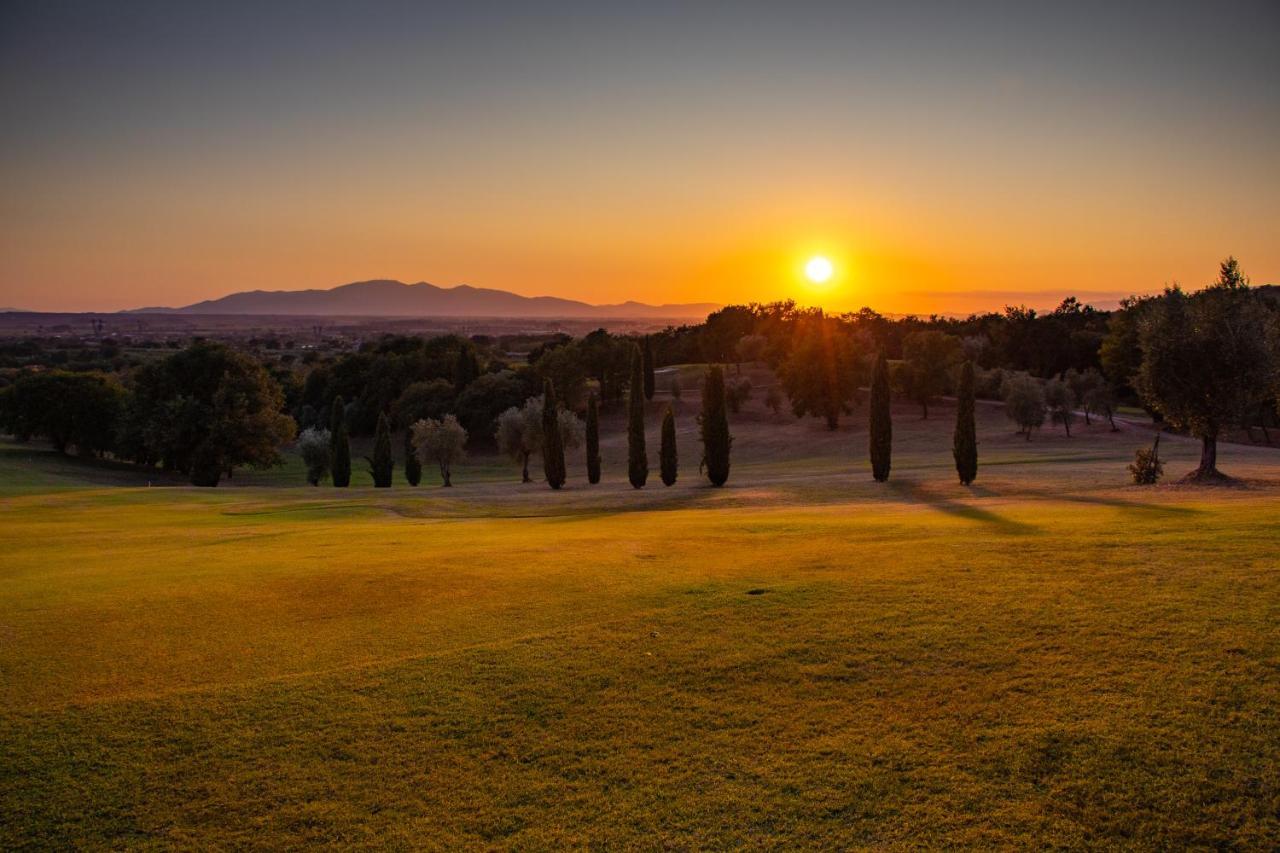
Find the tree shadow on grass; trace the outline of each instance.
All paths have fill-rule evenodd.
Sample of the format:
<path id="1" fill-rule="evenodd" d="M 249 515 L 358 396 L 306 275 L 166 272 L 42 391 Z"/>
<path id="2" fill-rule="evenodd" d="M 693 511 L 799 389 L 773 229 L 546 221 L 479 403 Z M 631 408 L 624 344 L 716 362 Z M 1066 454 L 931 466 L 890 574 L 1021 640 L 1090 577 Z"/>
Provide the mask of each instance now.
<path id="1" fill-rule="evenodd" d="M 1116 498 L 1088 495 L 1077 495 L 1064 494 L 1055 496 L 1059 499 L 1072 502 L 1093 505 L 1113 507 L 1119 509 L 1151 514 L 1156 516 L 1181 517 L 1203 514 L 1204 510 L 1185 506 L 1133 501 Z"/>
<path id="2" fill-rule="evenodd" d="M 925 504 L 932 508 L 944 513 L 968 520 L 992 526 L 1001 532 L 1012 535 L 1025 535 L 1038 532 L 1039 527 L 1007 518 L 984 508 L 954 500 L 928 491 L 920 483 L 908 480 L 890 480 L 888 487 L 906 501 Z"/>

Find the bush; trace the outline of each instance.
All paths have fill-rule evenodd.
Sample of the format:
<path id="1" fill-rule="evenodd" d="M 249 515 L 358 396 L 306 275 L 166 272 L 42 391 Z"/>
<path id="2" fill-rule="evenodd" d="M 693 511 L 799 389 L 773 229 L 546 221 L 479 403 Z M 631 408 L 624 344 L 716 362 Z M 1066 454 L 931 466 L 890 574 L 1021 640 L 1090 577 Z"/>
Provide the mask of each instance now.
<path id="1" fill-rule="evenodd" d="M 1138 485 L 1152 485 L 1158 482 L 1163 473 L 1163 464 L 1158 455 L 1159 435 L 1157 435 L 1152 447 L 1148 449 L 1137 449 L 1134 461 L 1128 467 L 1134 483 Z"/>

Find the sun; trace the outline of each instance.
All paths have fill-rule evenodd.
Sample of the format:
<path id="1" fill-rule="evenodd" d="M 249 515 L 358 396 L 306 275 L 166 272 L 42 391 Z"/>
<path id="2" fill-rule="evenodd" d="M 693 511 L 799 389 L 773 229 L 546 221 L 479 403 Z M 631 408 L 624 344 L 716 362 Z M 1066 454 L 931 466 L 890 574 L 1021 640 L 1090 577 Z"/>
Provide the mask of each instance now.
<path id="1" fill-rule="evenodd" d="M 820 256 L 815 256 L 806 263 L 805 270 L 806 277 L 812 282 L 816 284 L 821 284 L 827 282 L 832 276 L 834 269 L 833 264 L 827 258 Z"/>

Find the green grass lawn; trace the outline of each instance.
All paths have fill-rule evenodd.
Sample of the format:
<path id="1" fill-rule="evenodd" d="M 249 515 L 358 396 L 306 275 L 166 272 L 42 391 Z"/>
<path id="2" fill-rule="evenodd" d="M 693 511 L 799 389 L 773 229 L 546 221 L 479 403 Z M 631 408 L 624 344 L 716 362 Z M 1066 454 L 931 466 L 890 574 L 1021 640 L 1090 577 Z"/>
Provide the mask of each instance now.
<path id="1" fill-rule="evenodd" d="M 1149 436 L 1094 427 L 1070 439 L 1048 432 L 1027 444 L 991 413 L 982 422 L 984 466 L 972 491 L 955 484 L 947 452 L 950 409 L 926 423 L 897 412 L 898 455 L 890 484 L 869 481 L 862 424 L 835 432 L 754 412 L 739 419 L 730 488 L 715 491 L 697 482 L 691 418 L 682 417 L 684 471 L 677 487 L 626 488 L 616 436 L 606 443 L 606 483 L 559 492 L 517 484 L 518 470 L 486 456 L 459 470 L 457 489 L 306 489 L 280 473 L 248 474 L 217 490 L 137 485 L 136 472 L 0 445 L 0 848 L 85 846 L 669 847 L 1276 847 L 1280 836 L 1280 454 L 1262 448 L 1224 447 L 1222 465 L 1248 482 L 1236 489 L 1125 486 L 1123 465 Z M 1170 439 L 1171 474 L 1189 467 L 1196 447 Z"/>

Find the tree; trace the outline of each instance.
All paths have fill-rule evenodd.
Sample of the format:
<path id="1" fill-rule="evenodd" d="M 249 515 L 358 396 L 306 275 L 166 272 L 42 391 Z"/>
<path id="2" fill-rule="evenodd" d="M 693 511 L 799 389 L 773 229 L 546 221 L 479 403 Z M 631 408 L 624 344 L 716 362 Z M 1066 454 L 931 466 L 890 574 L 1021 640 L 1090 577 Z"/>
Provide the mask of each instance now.
<path id="1" fill-rule="evenodd" d="M 366 458 L 370 466 L 370 473 L 376 488 L 389 488 L 392 484 L 394 461 L 392 454 L 390 422 L 386 414 L 382 412 L 379 416 L 375 432 L 373 454 L 371 458 Z"/>
<path id="2" fill-rule="evenodd" d="M 1139 448 L 1135 454 L 1135 460 L 1127 467 L 1135 485 L 1152 485 L 1158 482 L 1163 473 L 1163 464 L 1158 452 L 1160 435 L 1158 432 L 1150 449 Z"/>
<path id="3" fill-rule="evenodd" d="M 976 477 L 978 461 L 976 435 L 974 378 L 973 363 L 967 359 L 962 366 L 957 392 L 957 412 L 955 429 L 953 439 L 953 454 L 960 483 L 966 486 L 970 485 Z"/>
<path id="4" fill-rule="evenodd" d="M 1114 416 L 1117 403 L 1116 393 L 1112 385 L 1104 378 L 1088 392 L 1084 402 L 1087 407 L 1086 411 L 1092 411 L 1107 418 L 1112 432 L 1117 432 L 1120 428 L 1115 424 Z"/>
<path id="5" fill-rule="evenodd" d="M 1138 336 L 1143 359 L 1133 382 L 1144 402 L 1174 427 L 1187 430 L 1202 441 L 1201 463 L 1188 479 L 1204 482 L 1222 477 L 1216 466 L 1217 441 L 1222 430 L 1242 423 L 1265 401 L 1276 376 L 1277 358 L 1268 341 L 1269 312 L 1241 274 L 1233 257 L 1222 263 L 1219 281 L 1190 297 L 1175 286 L 1165 291 L 1143 315 Z"/>
<path id="6" fill-rule="evenodd" d="M 539 384 L 531 372 L 526 376 L 519 376 L 513 371 L 505 370 L 498 373 L 485 374 L 474 381 L 458 397 L 455 404 L 455 413 L 459 421 L 471 437 L 494 436 L 497 418 L 508 408 L 522 406 L 527 399 L 538 392 Z"/>
<path id="7" fill-rule="evenodd" d="M 765 335 L 753 334 L 742 336 L 737 345 L 736 351 L 739 359 L 744 362 L 751 363 L 762 361 L 768 346 L 768 339 Z"/>
<path id="8" fill-rule="evenodd" d="M 294 438 L 296 424 L 284 411 L 285 399 L 281 385 L 252 357 L 221 344 L 201 342 L 140 368 L 134 375 L 134 391 L 129 409 L 128 452 L 135 460 L 188 474 L 194 485 L 213 486 L 239 466 L 265 468 L 281 463 L 280 448 Z"/>
<path id="9" fill-rule="evenodd" d="M 421 482 L 422 471 L 421 463 L 414 451 L 412 431 L 411 426 L 405 429 L 404 436 L 404 472 L 405 478 L 409 485 L 415 487 Z"/>
<path id="10" fill-rule="evenodd" d="M 776 417 L 780 413 L 783 403 L 783 399 L 782 394 L 776 386 L 770 386 L 765 396 L 764 403 L 773 413 Z"/>
<path id="11" fill-rule="evenodd" d="M 545 380 L 550 380 L 565 405 L 572 407 L 577 405 L 585 388 L 587 369 L 580 347 L 573 342 L 547 350 L 533 365 L 537 375 Z"/>
<path id="12" fill-rule="evenodd" d="M 330 434 L 328 430 L 312 428 L 303 431 L 296 442 L 299 453 L 306 467 L 306 477 L 309 485 L 318 486 L 321 480 L 328 475 L 330 466 Z"/>
<path id="13" fill-rule="evenodd" d="M 1064 381 L 1057 379 L 1050 379 L 1045 384 L 1043 389 L 1045 402 L 1053 422 L 1062 424 L 1067 436 L 1070 437 L 1070 428 L 1075 419 L 1076 399 L 1070 388 Z"/>
<path id="14" fill-rule="evenodd" d="M 116 450 L 118 430 L 122 424 L 127 394 L 117 382 L 102 374 L 54 370 L 22 375 L 0 394 L 0 427 L 22 440 L 38 437 L 47 437 L 57 452 L 65 454 L 70 446 L 86 457 Z"/>
<path id="15" fill-rule="evenodd" d="M 454 369 L 454 385 L 456 393 L 461 393 L 480 376 L 481 370 L 477 353 L 474 344 L 466 340 L 460 347 L 457 352 Z"/>
<path id="16" fill-rule="evenodd" d="M 645 402 L 643 394 L 643 369 L 640 348 L 636 346 L 633 353 L 630 385 L 628 391 L 628 466 L 629 480 L 634 488 L 641 488 L 645 485 L 648 473 L 647 458 L 645 443 Z"/>
<path id="17" fill-rule="evenodd" d="M 1011 374 L 1004 381 L 1002 389 L 1007 416 L 1019 426 L 1018 434 L 1023 434 L 1030 441 L 1032 430 L 1042 426 L 1046 417 L 1046 402 L 1040 383 L 1026 374 Z"/>
<path id="18" fill-rule="evenodd" d="M 869 433 L 869 452 L 874 480 L 884 482 L 889 478 L 891 463 L 892 441 L 891 399 L 887 361 L 882 350 L 877 356 L 872 374 L 870 394 Z"/>
<path id="19" fill-rule="evenodd" d="M 544 398 L 540 396 L 527 399 L 521 408 L 510 407 L 499 416 L 495 437 L 499 450 L 522 464 L 522 482 L 530 483 L 529 466 L 532 455 L 543 452 L 545 441 L 544 418 Z M 582 423 L 574 414 L 558 406 L 557 418 L 561 448 L 575 448 L 581 444 L 583 432 Z"/>
<path id="20" fill-rule="evenodd" d="M 601 460 L 599 446 L 599 424 L 598 403 L 596 394 L 592 393 L 588 400 L 586 427 L 586 459 L 588 482 L 593 485 L 599 483 L 601 475 Z"/>
<path id="21" fill-rule="evenodd" d="M 910 397 L 922 407 L 922 419 L 928 419 L 928 405 L 931 398 L 940 394 L 946 389 L 949 370 L 961 356 L 962 349 L 959 338 L 934 330 L 909 333 L 903 341 L 903 352 L 906 363 L 907 390 Z"/>
<path id="22" fill-rule="evenodd" d="M 840 414 L 852 412 L 852 403 L 857 389 L 858 371 L 852 343 L 829 318 L 818 317 L 797 332 L 798 336 L 790 355 L 779 371 L 779 377 L 790 400 L 795 417 L 810 415 L 825 418 L 828 430 L 838 429 Z"/>
<path id="23" fill-rule="evenodd" d="M 434 463 L 438 465 L 444 487 L 451 487 L 451 472 L 453 464 L 465 458 L 465 448 L 467 433 L 454 415 L 448 414 L 442 419 L 427 419 L 416 422 L 412 427 L 413 439 L 415 451 L 422 464 Z"/>
<path id="24" fill-rule="evenodd" d="M 676 482 L 678 474 L 678 462 L 674 414 L 672 408 L 668 406 L 664 415 L 661 430 L 660 457 L 660 468 L 661 480 L 665 486 L 671 486 Z"/>
<path id="25" fill-rule="evenodd" d="M 1081 371 L 1071 367 L 1064 375 L 1063 380 L 1074 398 L 1082 408 L 1086 426 L 1091 425 L 1091 412 L 1101 414 L 1100 410 L 1093 409 L 1094 391 L 1107 382 L 1095 368 L 1087 368 Z"/>
<path id="26" fill-rule="evenodd" d="M 559 490 L 565 483 L 566 471 L 564 451 L 558 417 L 559 406 L 554 395 L 554 387 L 548 378 L 544 382 L 542 424 L 542 451 L 545 477 L 548 484 L 553 490 Z"/>
<path id="27" fill-rule="evenodd" d="M 350 446 L 346 422 L 346 408 L 342 396 L 336 396 L 332 404 L 330 426 L 330 464 L 334 487 L 345 488 L 349 486 L 351 474 Z"/>
<path id="28" fill-rule="evenodd" d="M 726 389 L 726 402 L 731 413 L 738 414 L 743 404 L 751 398 L 752 386 L 748 379 L 744 378 L 739 382 L 729 385 Z"/>
<path id="29" fill-rule="evenodd" d="M 650 335 L 644 335 L 642 343 L 642 350 L 644 393 L 646 400 L 652 400 L 655 393 L 655 372 L 654 357 L 651 339 Z"/>
<path id="30" fill-rule="evenodd" d="M 397 428 L 407 429 L 416 421 L 431 418 L 439 418 L 453 410 L 456 393 L 452 383 L 442 377 L 428 381 L 421 381 L 410 383 L 392 405 L 394 424 Z"/>
<path id="31" fill-rule="evenodd" d="M 703 384 L 702 397 L 702 408 L 699 421 L 703 450 L 702 464 L 712 485 L 720 488 L 727 481 L 730 470 L 730 455 L 732 440 L 728 424 L 725 385 L 723 370 L 718 366 L 713 366 L 708 371 Z"/>

